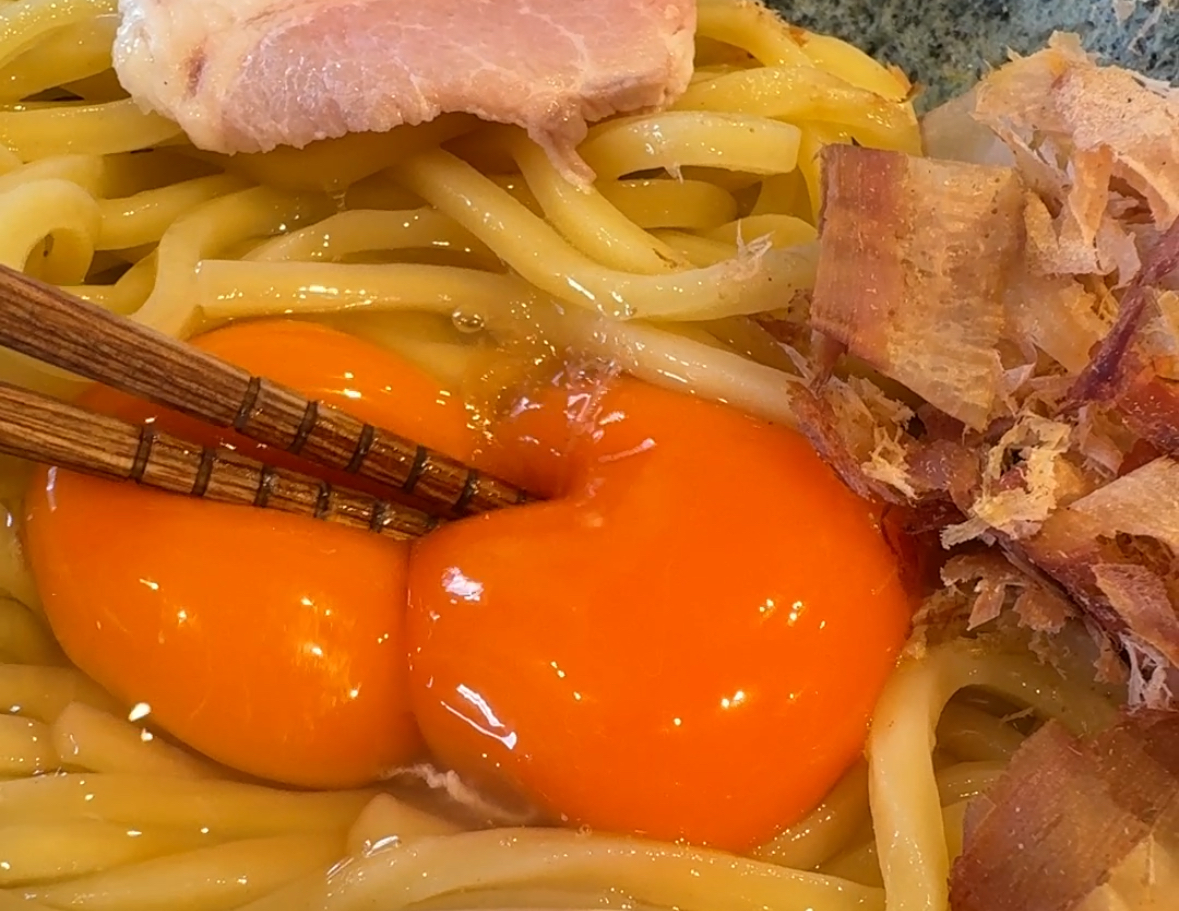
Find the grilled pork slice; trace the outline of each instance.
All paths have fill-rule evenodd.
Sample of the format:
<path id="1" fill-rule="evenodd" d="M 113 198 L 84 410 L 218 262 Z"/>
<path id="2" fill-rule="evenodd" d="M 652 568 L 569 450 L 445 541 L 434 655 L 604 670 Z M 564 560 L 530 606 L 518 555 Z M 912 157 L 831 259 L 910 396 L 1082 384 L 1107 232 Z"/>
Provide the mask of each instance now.
<path id="1" fill-rule="evenodd" d="M 615 113 L 662 107 L 684 91 L 693 70 L 695 0 L 210 0 L 120 0 L 121 23 L 113 55 L 121 83 L 141 105 L 175 119 L 200 148 L 227 153 L 265 151 L 280 145 L 303 146 L 314 140 L 428 121 L 445 112 L 463 112 L 525 128 L 568 177 L 584 181 L 591 175 L 574 152 L 589 123 Z"/>

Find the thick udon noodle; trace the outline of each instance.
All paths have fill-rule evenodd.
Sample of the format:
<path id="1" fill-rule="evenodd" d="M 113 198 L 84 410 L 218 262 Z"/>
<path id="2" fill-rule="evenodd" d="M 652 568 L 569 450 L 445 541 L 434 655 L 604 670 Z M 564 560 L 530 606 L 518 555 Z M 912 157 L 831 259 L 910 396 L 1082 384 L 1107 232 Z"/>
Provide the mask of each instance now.
<path id="1" fill-rule="evenodd" d="M 580 152 L 600 177 L 593 193 L 573 190 L 520 131 L 452 115 L 419 127 L 234 159 L 198 152 L 163 118 L 142 113 L 120 90 L 110 68 L 114 0 L 0 0 L 0 260 L 179 337 L 232 318 L 284 313 L 324 320 L 382 343 L 460 386 L 491 340 L 528 340 L 610 361 L 636 375 L 789 423 L 783 385 L 794 381 L 791 361 L 746 314 L 778 306 L 813 276 L 818 148 L 840 140 L 916 152 L 920 144 L 906 82 L 841 41 L 791 31 L 759 7 L 740 0 L 701 0 L 698 69 L 688 94 L 669 112 L 614 120 L 594 127 Z M 363 792 L 298 794 L 240 780 L 146 730 L 146 707 L 120 706 L 69 665 L 43 624 L 17 535 L 25 466 L 8 460 L 0 471 L 0 497 L 8 510 L 0 559 L 0 706 L 0 908 L 204 909 L 517 908 L 945 909 L 946 871 L 960 840 L 963 803 L 994 780 L 1023 735 L 999 716 L 1001 704 L 950 698 L 963 687 L 983 687 L 1083 732 L 1108 720 L 1111 705 L 1023 655 L 995 654 L 967 642 L 941 646 L 899 668 L 876 711 L 866 762 L 855 766 L 816 811 L 747 858 L 630 838 L 544 828 L 461 830 L 449 817 L 426 811 L 393 786 Z M 0 356 L 0 377 L 64 396 L 78 382 L 7 353 Z"/>

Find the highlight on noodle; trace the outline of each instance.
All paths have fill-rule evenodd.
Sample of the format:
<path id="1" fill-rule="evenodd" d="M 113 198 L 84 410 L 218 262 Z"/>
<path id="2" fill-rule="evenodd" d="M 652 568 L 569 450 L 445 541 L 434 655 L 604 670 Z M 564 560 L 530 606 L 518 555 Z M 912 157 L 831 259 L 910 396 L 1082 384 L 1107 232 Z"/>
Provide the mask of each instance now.
<path id="1" fill-rule="evenodd" d="M 518 127 L 451 112 L 421 124 L 232 156 L 195 147 L 175 123 L 128 98 L 111 66 L 118 14 L 114 0 L 9 0 L 0 9 L 0 263 L 341 405 L 371 411 L 428 443 L 559 496 L 521 509 L 492 537 L 481 518 L 451 524 L 409 552 L 349 531 L 271 534 L 271 518 L 240 509 L 228 523 L 191 501 L 6 460 L 0 466 L 0 707 L 0 907 L 286 911 L 292 909 L 946 909 L 974 909 L 1020 861 L 979 851 L 981 802 L 1016 790 L 1036 743 L 1092 744 L 1130 702 L 1166 705 L 1170 642 L 1111 595 L 1116 579 L 1154 580 L 1149 541 L 1171 542 L 1137 513 L 1111 530 L 1092 524 L 1137 475 L 1171 450 L 1121 398 L 1061 405 L 1101 339 L 1166 258 L 1166 184 L 1178 159 L 1073 144 L 1077 117 L 1037 70 L 1068 73 L 1101 98 L 1103 72 L 1066 41 L 995 76 L 973 112 L 939 112 L 919 127 L 909 80 L 842 41 L 793 28 L 752 0 L 699 0 L 692 79 L 669 105 L 592 122 L 568 162 Z M 757 686 L 727 694 L 713 715 L 665 720 L 709 732 L 740 704 L 805 705 L 824 758 L 762 726 L 735 747 L 688 739 L 684 781 L 736 781 L 731 802 L 666 781 L 654 753 L 669 735 L 646 724 L 575 732 L 579 718 L 643 718 L 626 703 L 658 703 L 662 665 L 679 652 L 706 666 L 748 667 Z M 658 598 L 711 598 L 785 571 L 814 575 L 814 601 L 762 605 L 754 631 L 681 642 Z M 267 648 L 306 647 L 309 665 L 332 625 L 311 616 L 338 595 L 356 607 L 346 633 L 369 644 L 338 681 L 373 674 L 371 691 L 296 692 Z M 141 420 L 158 413 L 5 351 L 0 379 Z M 576 667 L 514 657 L 509 636 L 539 642 L 604 592 L 619 599 L 619 629 L 577 628 Z M 478 679 L 503 682 L 570 751 L 521 760 L 511 730 L 479 696 Z M 163 564 L 196 600 L 224 599 L 220 615 L 181 612 L 174 627 L 139 624 L 120 571 L 150 599 Z M 571 527 L 640 528 L 668 504 L 686 504 L 682 526 L 637 557 L 625 533 L 587 557 Z M 475 619 L 482 597 L 507 590 L 567 540 L 573 562 L 540 572 L 511 621 Z M 574 705 L 595 661 L 642 668 L 608 707 Z M 812 635 L 780 670 L 756 629 L 802 630 Z M 1105 176 L 1099 227 L 1088 218 L 1072 155 Z M 324 722 L 347 699 L 400 706 L 400 715 Z M 305 617 L 269 609 L 257 593 L 286 597 L 319 572 L 325 587 L 302 594 Z M 389 637 L 414 641 L 410 670 L 382 676 Z M 1024 239 L 1047 266 L 1005 286 L 997 276 L 1024 263 Z M 717 490 L 692 489 L 702 465 L 729 474 Z M 468 699 L 463 711 L 429 694 L 438 679 Z M 288 698 L 323 715 L 253 712 Z M 646 491 L 633 507 L 600 494 L 597 487 Z M 541 697 L 558 683 L 571 694 L 551 713 Z M 661 452 L 655 473 L 632 468 L 649 447 Z M 1135 104 L 1162 92 L 1128 76 Z M 923 144 L 937 154 L 991 165 L 922 161 Z M 1052 300 L 1053 325 L 1026 302 Z M 133 660 L 103 643 L 139 642 Z M 1096 884 L 1122 857 L 1097 859 Z"/>

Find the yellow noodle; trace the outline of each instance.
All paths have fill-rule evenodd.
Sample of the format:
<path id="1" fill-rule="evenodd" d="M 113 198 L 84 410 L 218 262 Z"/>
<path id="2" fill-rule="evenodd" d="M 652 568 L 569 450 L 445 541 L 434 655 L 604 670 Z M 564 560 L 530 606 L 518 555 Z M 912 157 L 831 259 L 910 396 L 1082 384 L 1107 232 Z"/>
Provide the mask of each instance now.
<path id="1" fill-rule="evenodd" d="M 0 102 L 14 102 L 48 89 L 100 73 L 111 66 L 111 50 L 118 21 L 114 14 L 95 16 L 54 31 L 0 70 Z"/>
<path id="2" fill-rule="evenodd" d="M 754 319 L 747 317 L 735 317 L 727 319 L 707 322 L 703 324 L 706 329 L 730 348 L 758 363 L 793 374 L 798 372 L 797 366 L 781 343 Z"/>
<path id="3" fill-rule="evenodd" d="M 40 107 L 27 104 L 8 106 L 0 110 L 0 142 L 24 161 L 66 154 L 106 155 L 148 147 L 174 138 L 181 132 L 175 124 L 156 114 L 143 112 L 130 98 L 101 104 L 54 104 Z"/>
<path id="4" fill-rule="evenodd" d="M 21 706 L 23 712 L 47 721 L 56 716 L 26 710 L 30 700 L 27 696 L 14 698 L 7 682 L 8 674 L 21 674 L 20 665 L 52 666 L 51 670 L 58 670 L 66 661 L 64 654 L 41 619 L 13 597 L 0 597 L 0 661 L 6 662 L 0 665 L 0 711 L 16 711 L 15 706 Z"/>
<path id="5" fill-rule="evenodd" d="M 49 907 L 38 902 L 27 901 L 23 899 L 6 892 L 0 892 L 0 911 L 46 911 Z"/>
<path id="6" fill-rule="evenodd" d="M 820 867 L 820 872 L 825 875 L 842 878 L 867 886 L 881 888 L 884 884 L 877 855 L 877 847 L 873 841 L 866 841 L 841 853 Z"/>
<path id="7" fill-rule="evenodd" d="M 74 183 L 97 197 L 102 191 L 104 183 L 104 161 L 101 156 L 89 155 L 65 155 L 40 160 L 19 166 L 0 177 L 0 192 L 5 192 L 20 185 L 31 183 L 39 180 L 58 179 Z"/>
<path id="8" fill-rule="evenodd" d="M 58 908 L 82 908 L 91 911 L 158 911 L 163 908 L 179 911 L 211 911 L 238 907 L 269 893 L 310 870 L 320 867 L 339 856 L 342 839 L 332 836 L 285 835 L 223 844 L 103 871 L 56 884 L 20 889 L 18 895 Z"/>
<path id="9" fill-rule="evenodd" d="M 651 904 L 639 903 L 615 889 L 592 890 L 513 887 L 469 890 L 456 895 L 444 895 L 414 904 L 414 911 L 475 911 L 479 909 L 534 909 L 548 911 L 627 911 L 664 911 Z"/>
<path id="10" fill-rule="evenodd" d="M 964 820 L 970 800 L 963 800 L 943 807 L 943 828 L 945 835 L 947 847 L 947 855 L 951 863 L 962 853 Z"/>
<path id="11" fill-rule="evenodd" d="M 998 762 L 962 762 L 951 766 L 938 772 L 936 776 L 940 802 L 945 807 L 968 799 L 984 792 L 992 786 L 1003 773 L 1006 764 Z"/>
<path id="12" fill-rule="evenodd" d="M 1090 732 L 1110 722 L 1115 712 L 1107 702 L 1080 687 L 1067 685 L 1054 671 L 1035 663 L 1031 657 L 988 654 L 969 642 L 957 641 L 930 650 L 923 660 L 906 662 L 892 675 L 876 707 L 868 743 L 872 816 L 879 836 L 878 845 L 889 911 L 944 911 L 947 906 L 947 881 L 949 866 L 936 782 L 931 761 L 935 727 L 948 700 L 956 691 L 970 685 L 988 688 L 1034 708 L 1043 716 L 1057 718 L 1077 732 Z"/>
<path id="13" fill-rule="evenodd" d="M 696 55 L 695 54 L 696 72 L 702 72 L 706 74 L 711 71 L 720 70 L 724 71 L 758 65 L 756 61 L 745 51 L 737 47 L 697 33 L 695 37 Z"/>
<path id="14" fill-rule="evenodd" d="M 156 282 L 150 296 L 133 315 L 136 320 L 165 333 L 182 336 L 192 331 L 200 318 L 196 297 L 198 263 L 243 240 L 292 230 L 307 222 L 321 220 L 332 208 L 328 198 L 317 194 L 290 195 L 265 188 L 255 188 L 215 199 L 202 205 L 177 221 L 166 231 L 159 244 Z"/>
<path id="15" fill-rule="evenodd" d="M 112 250 L 128 248 L 159 241 L 165 232 L 179 217 L 200 204 L 223 195 L 245 189 L 245 181 L 230 175 L 215 175 L 190 180 L 155 189 L 145 190 L 130 197 L 103 200 L 99 203 L 102 220 L 97 246 L 98 250 Z"/>
<path id="16" fill-rule="evenodd" d="M 128 97 L 128 93 L 124 90 L 115 73 L 111 68 L 95 74 L 65 84 L 63 88 L 86 102 L 93 103 L 109 102 L 123 99 Z"/>
<path id="17" fill-rule="evenodd" d="M 147 730 L 127 722 L 109 713 L 80 702 L 73 702 L 64 708 L 53 724 L 52 733 L 54 747 L 64 764 L 73 768 L 102 772 L 114 772 L 138 775 L 196 779 L 219 776 L 219 772 L 208 763 L 156 738 Z"/>
<path id="18" fill-rule="evenodd" d="M 721 75 L 725 75 L 759 65 L 747 55 L 735 62 L 715 63 L 702 63 L 709 53 L 701 50 L 702 45 L 722 49 L 721 56 L 737 58 L 744 54 L 740 50 L 708 38 L 698 38 L 697 43 L 696 65 L 690 80 L 690 84 L 706 81 Z"/>
<path id="19" fill-rule="evenodd" d="M 707 268 L 733 259 L 739 254 L 736 245 L 682 231 L 666 230 L 658 230 L 651 233 L 679 256 L 695 268 Z"/>
<path id="20" fill-rule="evenodd" d="M 737 204 L 731 194 L 712 183 L 694 180 L 654 179 L 641 179 L 600 182 L 596 185 L 601 194 L 624 215 L 640 227 L 647 229 L 671 228 L 686 230 L 705 230 L 716 227 L 737 217 Z"/>
<path id="21" fill-rule="evenodd" d="M 383 312 L 340 313 L 327 316 L 316 321 L 339 327 L 343 331 L 369 339 L 382 346 L 387 346 L 406 341 L 441 345 L 468 346 L 472 339 L 471 333 L 460 330 L 454 320 L 454 312 L 436 313 L 405 311 Z"/>
<path id="22" fill-rule="evenodd" d="M 65 287 L 67 291 L 116 313 L 128 315 L 142 307 L 151 294 L 155 284 L 158 259 L 157 252 L 153 253 L 137 262 L 129 269 L 112 285 L 99 285 L 91 284 Z"/>
<path id="23" fill-rule="evenodd" d="M 494 174 L 489 176 L 493 183 L 502 189 L 536 216 L 543 218 L 545 213 L 524 178 L 516 174 Z"/>
<path id="24" fill-rule="evenodd" d="M 754 851 L 752 856 L 758 859 L 800 869 L 813 870 L 842 850 L 850 839 L 869 820 L 868 793 L 868 772 L 867 763 L 857 762 L 815 809 L 805 818 Z"/>
<path id="25" fill-rule="evenodd" d="M 96 251 L 91 260 L 87 280 L 90 281 L 116 270 L 121 270 L 127 263 L 128 252 L 124 250 L 117 250 L 113 251 Z"/>
<path id="26" fill-rule="evenodd" d="M 674 179 L 699 180 L 711 183 L 735 195 L 759 186 L 764 179 L 766 175 L 730 170 L 718 167 L 688 165 L 679 169 L 678 175 L 672 175 Z"/>
<path id="27" fill-rule="evenodd" d="M 411 309 L 450 313 L 461 305 L 476 311 L 528 300 L 533 293 L 519 280 L 511 276 L 455 267 L 413 264 L 343 264 L 319 262 L 246 262 L 235 260 L 207 260 L 202 263 L 195 287 L 195 300 L 211 320 L 262 315 L 289 315 L 366 309 L 377 310 Z"/>
<path id="28" fill-rule="evenodd" d="M 0 594 L 9 596 L 24 605 L 35 610 L 39 609 L 39 599 L 37 589 L 26 559 L 20 535 L 20 526 L 17 518 L 7 506 L 0 505 Z M 19 369 L 23 355 L 0 358 L 0 379 L 19 385 L 26 385 L 31 375 Z M 39 384 L 48 385 L 52 388 L 55 384 Z M 36 374 L 43 377 L 44 373 Z"/>
<path id="29" fill-rule="evenodd" d="M 80 773 L 0 782 L 0 824 L 69 821 L 84 817 L 142 827 L 208 830 L 219 838 L 247 838 L 283 833 L 345 832 L 373 795 L 370 791 L 299 793 L 227 781 L 182 779 L 108 773 Z"/>
<path id="30" fill-rule="evenodd" d="M 68 706 L 79 703 L 93 707 L 97 710 L 112 710 L 116 708 L 114 700 L 91 681 L 72 667 L 2 664 L 0 668 L 0 712 L 25 716 L 50 724 L 56 722 Z"/>
<path id="31" fill-rule="evenodd" d="M 471 374 L 472 358 L 479 350 L 470 345 L 461 344 L 459 333 L 455 329 L 451 313 L 440 314 L 406 311 L 388 311 L 328 315 L 319 321 L 349 333 L 369 340 L 407 359 L 435 377 L 448 389 L 459 389 Z M 422 332 L 423 321 L 439 326 L 443 318 L 448 332 Z"/>
<path id="32" fill-rule="evenodd" d="M 382 133 L 352 133 L 339 138 L 317 141 L 302 149 L 281 146 L 269 152 L 229 156 L 191 152 L 228 170 L 235 171 L 259 183 L 290 191 L 318 190 L 328 192 L 342 192 L 354 184 L 422 151 L 439 145 L 474 128 L 480 122 L 468 115 L 450 114 L 420 125 L 403 127 Z"/>
<path id="33" fill-rule="evenodd" d="M 51 730 L 48 725 L 34 719 L 15 716 L 0 716 L 0 774 L 5 776 L 38 774 L 59 768 L 59 761 L 53 746 Z"/>
<path id="34" fill-rule="evenodd" d="M 392 895 L 400 905 L 472 888 L 523 883 L 588 886 L 614 886 L 643 902 L 698 911 L 723 908 L 733 911 L 761 911 L 766 907 L 869 911 L 883 906 L 879 890 L 716 852 L 632 839 L 582 835 L 562 830 L 524 829 L 464 833 L 447 837 L 425 839 L 382 850 L 344 865 L 297 904 L 288 893 L 278 902 L 257 902 L 249 911 L 308 908 L 317 911 L 341 911 L 377 907 Z"/>
<path id="35" fill-rule="evenodd" d="M 756 201 L 749 215 L 755 216 L 769 214 L 787 214 L 806 219 L 813 220 L 813 213 L 805 179 L 799 169 L 788 174 L 767 176 L 763 181 Z"/>
<path id="36" fill-rule="evenodd" d="M 0 66 L 5 65 L 39 39 L 61 28 L 87 22 L 99 16 L 115 14 L 117 10 L 117 0 L 26 0 L 0 8 Z"/>
<path id="37" fill-rule="evenodd" d="M 347 190 L 343 198 L 343 208 L 348 210 L 365 209 L 406 210 L 418 208 L 423 205 L 423 201 L 395 182 L 388 173 L 384 171 L 356 183 Z M 517 183 L 523 183 L 518 178 Z"/>
<path id="38" fill-rule="evenodd" d="M 705 233 L 708 238 L 735 245 L 750 242 L 760 238 L 768 238 L 775 247 L 787 247 L 809 244 L 818 240 L 818 233 L 814 226 L 804 220 L 790 215 L 778 214 L 751 215 L 729 223 Z"/>
<path id="39" fill-rule="evenodd" d="M 501 142 L 497 141 L 508 127 L 485 124 L 482 127 L 469 133 L 457 140 L 446 144 L 446 149 L 484 173 L 499 176 L 514 176 L 516 165 L 509 149 Z"/>
<path id="40" fill-rule="evenodd" d="M 167 830 L 137 830 L 124 825 L 84 820 L 69 823 L 12 825 L 0 827 L 0 886 L 6 887 L 53 881 L 73 876 L 82 876 L 125 864 L 135 863 L 180 851 L 189 851 L 214 842 L 211 838 L 196 832 L 185 833 Z"/>
<path id="41" fill-rule="evenodd" d="M 641 322 L 624 323 L 576 310 L 560 311 L 539 301 L 522 314 L 489 313 L 486 326 L 500 338 L 537 334 L 561 349 L 596 355 L 629 374 L 659 386 L 729 404 L 754 415 L 789 426 L 796 426 L 788 390 L 798 379 L 732 353 L 677 336 Z"/>
<path id="42" fill-rule="evenodd" d="M 10 456 L 0 455 L 0 504 L 17 504 L 24 498 L 32 468 L 32 464 L 24 460 Z M 16 520 L 9 510 L 0 507 L 0 524 L 5 523 L 14 524 Z"/>
<path id="43" fill-rule="evenodd" d="M 183 149 L 165 147 L 103 156 L 104 174 L 104 185 L 100 195 L 107 198 L 130 197 L 145 190 L 159 188 L 198 177 L 212 176 L 222 172 L 200 161 L 192 159 L 183 154 Z"/>
<path id="44" fill-rule="evenodd" d="M 347 853 L 357 856 L 362 856 L 394 843 L 402 843 L 408 838 L 432 837 L 457 833 L 460 829 L 457 825 L 415 808 L 387 794 L 377 796 L 367 805 L 349 831 L 346 841 Z"/>
<path id="45" fill-rule="evenodd" d="M 100 274 L 102 259 L 108 257 L 116 261 L 107 268 L 116 268 L 130 264 L 136 264 L 158 252 L 158 243 L 147 242 L 136 246 L 108 251 L 97 251 L 92 265 L 92 274 Z"/>
<path id="46" fill-rule="evenodd" d="M 85 381 L 76 376 L 49 366 L 41 362 L 12 351 L 0 350 L 0 381 L 28 388 L 60 398 L 73 398 L 85 385 Z M 17 560 L 21 553 L 19 541 L 15 541 L 15 547 L 9 546 L 16 533 L 15 526 L 7 529 L 0 528 L 0 593 L 9 593 L 30 607 L 38 607 L 36 588 L 27 565 Z M 45 246 L 39 244 L 39 249 L 43 251 Z"/>
<path id="47" fill-rule="evenodd" d="M 911 107 L 850 84 L 822 69 L 807 67 L 765 67 L 741 71 L 692 86 L 674 105 L 674 110 L 732 112 L 797 121 L 827 122 L 845 126 L 862 144 L 919 155 L 921 149 L 919 129 Z"/>
<path id="48" fill-rule="evenodd" d="M 479 237 L 523 277 L 551 295 L 617 318 L 700 319 L 765 310 L 795 287 L 807 287 L 813 282 L 814 254 L 809 251 L 769 251 L 760 256 L 753 255 L 705 269 L 651 276 L 638 276 L 605 269 L 568 246 L 552 229 L 463 161 L 438 149 L 407 161 L 398 174 L 410 189 Z"/>
<path id="49" fill-rule="evenodd" d="M 70 284 L 82 281 L 87 273 L 101 225 L 101 217 L 97 203 L 89 193 L 74 183 L 58 179 L 48 179 L 19 185 L 0 195 L 0 264 L 24 270 L 37 277 L 56 283 Z M 52 245 L 42 256 L 32 256 L 45 239 L 52 236 Z"/>
<path id="50" fill-rule="evenodd" d="M 994 716 L 973 707 L 951 703 L 945 709 L 940 719 L 937 734 L 939 744 L 963 760 L 986 761 L 1000 761 L 1009 759 L 1022 742 L 1022 736 L 1013 728 Z"/>
<path id="51" fill-rule="evenodd" d="M 19 157 L 2 145 L 0 145 L 0 174 L 6 174 L 24 164 Z"/>
<path id="52" fill-rule="evenodd" d="M 803 51 L 817 69 L 826 70 L 854 86 L 870 91 L 892 101 L 907 101 L 911 93 L 911 86 L 908 80 L 883 65 L 855 46 L 834 37 L 807 32 L 800 43 Z"/>
<path id="53" fill-rule="evenodd" d="M 686 166 L 711 167 L 757 175 L 784 173 L 794 169 L 798 153 L 800 133 L 797 127 L 768 118 L 727 113 L 696 111 L 669 111 L 662 114 L 614 119 L 591 129 L 588 137 L 578 151 L 600 180 L 614 180 L 625 175 L 657 168 L 664 169 L 675 175 Z"/>
<path id="54" fill-rule="evenodd" d="M 820 157 L 822 149 L 825 145 L 846 140 L 837 130 L 820 123 L 811 122 L 802 125 L 802 130 L 798 154 L 798 168 L 804 179 L 810 201 L 809 220 L 814 221 L 819 211 L 821 200 L 821 185 L 819 175 Z"/>
<path id="55" fill-rule="evenodd" d="M 661 274 L 687 265 L 674 251 L 631 221 L 613 204 L 593 187 L 582 189 L 571 184 L 560 174 L 544 152 L 521 133 L 511 134 L 506 143 L 548 221 L 578 250 L 608 268 L 640 274 Z"/>
<path id="56" fill-rule="evenodd" d="M 742 48 L 765 65 L 809 66 L 813 64 L 790 32 L 795 31 L 784 25 L 777 15 L 755 0 L 702 0 L 698 4 L 697 35 Z"/>
<path id="57" fill-rule="evenodd" d="M 339 213 L 300 230 L 286 233 L 261 244 L 243 258 L 247 261 L 322 261 L 337 262 L 351 254 L 368 251 L 416 248 L 457 249 L 492 263 L 496 262 L 494 255 L 487 247 L 449 218 L 429 208 L 392 211 L 355 209 Z"/>

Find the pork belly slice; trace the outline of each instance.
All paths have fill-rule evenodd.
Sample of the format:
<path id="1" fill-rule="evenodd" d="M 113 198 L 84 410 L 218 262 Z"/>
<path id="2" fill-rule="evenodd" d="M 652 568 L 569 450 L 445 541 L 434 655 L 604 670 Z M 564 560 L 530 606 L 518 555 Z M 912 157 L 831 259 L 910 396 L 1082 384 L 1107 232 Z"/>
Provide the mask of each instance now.
<path id="1" fill-rule="evenodd" d="M 693 69 L 696 0 L 120 0 L 121 23 L 114 50 L 115 67 L 121 82 L 141 106 L 175 119 L 199 148 L 226 153 L 266 151 L 280 145 L 301 147 L 314 140 L 429 121 L 445 112 L 464 112 L 524 127 L 568 177 L 584 181 L 592 177 L 575 152 L 590 122 L 613 114 L 665 106 L 685 91 Z"/>
<path id="2" fill-rule="evenodd" d="M 975 799 L 967 810 L 962 854 L 956 859 L 951 872 L 950 905 L 956 911 L 1128 911 L 1175 907 L 1179 886 L 1179 752 L 1179 714 L 1143 711 L 1124 716 L 1117 725 L 1091 738 L 1078 739 L 1056 722 L 1049 722 L 1019 748 L 1005 774 L 988 793 Z"/>
<path id="3" fill-rule="evenodd" d="M 823 151 L 824 190 L 820 258 L 811 311 L 812 325 L 846 345 L 849 351 L 970 428 L 984 428 L 999 390 L 1002 370 L 997 348 L 1003 330 L 1005 280 L 1021 250 L 1023 185 L 1013 169 L 913 158 L 902 154 L 834 144 Z"/>

